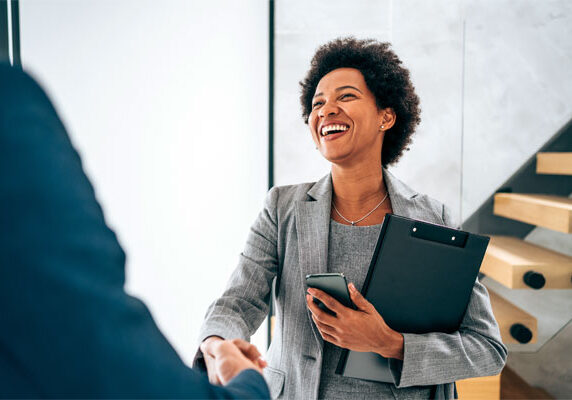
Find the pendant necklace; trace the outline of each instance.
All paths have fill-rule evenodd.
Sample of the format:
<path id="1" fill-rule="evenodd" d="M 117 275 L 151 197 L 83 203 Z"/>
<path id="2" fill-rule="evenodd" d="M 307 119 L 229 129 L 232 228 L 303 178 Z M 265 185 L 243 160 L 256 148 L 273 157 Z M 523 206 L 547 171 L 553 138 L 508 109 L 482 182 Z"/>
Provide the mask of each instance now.
<path id="1" fill-rule="evenodd" d="M 388 193 L 387 192 L 384 198 L 383 198 L 379 204 L 374 207 L 374 208 L 361 218 L 355 221 L 353 221 L 349 220 L 342 215 L 337 209 L 333 200 L 332 201 L 332 205 L 336 213 L 345 221 L 349 223 L 353 226 L 365 219 L 381 206 L 387 198 L 388 197 Z"/>

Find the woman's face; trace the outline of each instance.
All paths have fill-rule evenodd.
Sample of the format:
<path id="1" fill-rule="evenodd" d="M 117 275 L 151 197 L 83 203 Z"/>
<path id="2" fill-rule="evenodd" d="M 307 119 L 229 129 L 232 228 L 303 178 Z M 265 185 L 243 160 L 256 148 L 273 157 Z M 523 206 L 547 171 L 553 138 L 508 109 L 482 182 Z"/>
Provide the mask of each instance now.
<path id="1" fill-rule="evenodd" d="M 353 68 L 341 68 L 332 71 L 324 76 L 318 83 L 312 103 L 312 108 L 308 122 L 314 142 L 323 156 L 331 162 L 338 164 L 359 161 L 381 162 L 381 148 L 383 141 L 384 132 L 379 129 L 383 123 L 385 131 L 394 123 L 394 112 L 390 109 L 379 110 L 374 95 L 369 89 L 361 72 Z"/>

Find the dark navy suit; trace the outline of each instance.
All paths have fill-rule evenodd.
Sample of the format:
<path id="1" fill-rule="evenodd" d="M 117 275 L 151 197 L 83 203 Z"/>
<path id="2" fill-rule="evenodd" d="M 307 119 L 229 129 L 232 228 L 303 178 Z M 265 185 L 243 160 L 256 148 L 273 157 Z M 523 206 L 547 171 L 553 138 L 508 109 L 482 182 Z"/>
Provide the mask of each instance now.
<path id="1" fill-rule="evenodd" d="M 0 64 L 0 397 L 132 397 L 239 398 L 270 397 L 262 376 L 253 370 L 242 371 L 227 387 L 211 386 L 204 375 L 186 367 L 156 326 L 148 310 L 142 302 L 124 292 L 124 272 L 125 256 L 114 234 L 107 226 L 91 185 L 83 171 L 80 158 L 73 148 L 62 124 L 48 98 L 39 86 L 24 73 Z"/>

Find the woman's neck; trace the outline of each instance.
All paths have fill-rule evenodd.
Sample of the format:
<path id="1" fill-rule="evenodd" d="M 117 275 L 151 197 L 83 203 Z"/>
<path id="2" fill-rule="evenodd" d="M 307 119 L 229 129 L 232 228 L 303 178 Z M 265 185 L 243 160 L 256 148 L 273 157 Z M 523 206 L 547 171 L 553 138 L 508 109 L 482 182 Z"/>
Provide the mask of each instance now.
<path id="1" fill-rule="evenodd" d="M 346 208 L 353 209 L 360 209 L 372 202 L 378 202 L 386 193 L 381 163 L 376 166 L 368 165 L 355 166 L 351 168 L 346 168 L 333 164 L 331 168 L 333 188 L 333 197 L 336 204 L 343 204 Z"/>

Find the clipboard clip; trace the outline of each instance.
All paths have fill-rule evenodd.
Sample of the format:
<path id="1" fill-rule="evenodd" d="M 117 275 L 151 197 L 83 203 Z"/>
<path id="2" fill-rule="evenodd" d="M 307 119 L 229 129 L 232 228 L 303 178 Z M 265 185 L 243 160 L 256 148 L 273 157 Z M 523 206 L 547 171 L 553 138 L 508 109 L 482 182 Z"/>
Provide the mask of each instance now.
<path id="1" fill-rule="evenodd" d="M 417 238 L 430 241 L 437 242 L 447 245 L 464 248 L 468 237 L 468 233 L 438 225 L 420 222 L 416 222 L 411 225 L 411 236 Z"/>

